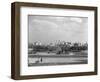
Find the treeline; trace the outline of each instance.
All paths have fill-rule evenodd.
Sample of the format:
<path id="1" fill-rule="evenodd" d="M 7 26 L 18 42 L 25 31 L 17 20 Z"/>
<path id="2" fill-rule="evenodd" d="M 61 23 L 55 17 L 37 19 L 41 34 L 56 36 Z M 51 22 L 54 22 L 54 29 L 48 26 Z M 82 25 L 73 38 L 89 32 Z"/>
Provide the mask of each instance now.
<path id="1" fill-rule="evenodd" d="M 48 53 L 53 52 L 58 54 L 70 52 L 77 52 L 85 50 L 88 50 L 88 44 L 87 43 L 81 44 L 83 43 L 74 43 L 68 42 L 70 43 L 63 43 L 52 45 L 38 45 L 30 43 L 28 46 L 29 50 L 28 52 L 30 53 L 43 52 L 47 52 Z"/>

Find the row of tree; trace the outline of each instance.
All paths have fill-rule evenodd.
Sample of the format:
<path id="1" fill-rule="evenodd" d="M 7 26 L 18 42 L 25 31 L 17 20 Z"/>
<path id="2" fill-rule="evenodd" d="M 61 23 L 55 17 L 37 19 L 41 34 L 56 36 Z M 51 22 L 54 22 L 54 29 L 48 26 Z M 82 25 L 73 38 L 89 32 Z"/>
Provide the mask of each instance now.
<path id="1" fill-rule="evenodd" d="M 32 43 L 28 45 L 28 48 L 31 48 L 31 53 L 42 52 L 49 52 L 47 53 L 54 52 L 58 54 L 65 53 L 66 53 L 70 51 L 71 52 L 77 52 L 81 51 L 89 49 L 88 48 L 88 44 L 86 43 L 83 44 L 79 43 L 72 43 L 74 44 L 70 43 L 64 44 L 65 43 L 61 44 L 57 44 L 52 46 L 50 45 L 33 45 Z"/>

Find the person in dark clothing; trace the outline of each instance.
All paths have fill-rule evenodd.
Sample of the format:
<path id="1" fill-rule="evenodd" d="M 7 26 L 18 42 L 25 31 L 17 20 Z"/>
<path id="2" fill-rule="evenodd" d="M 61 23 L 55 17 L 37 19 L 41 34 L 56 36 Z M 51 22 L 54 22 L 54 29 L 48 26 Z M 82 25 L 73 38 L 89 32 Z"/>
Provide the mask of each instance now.
<path id="1" fill-rule="evenodd" d="M 42 56 L 40 60 L 42 62 L 43 61 Z"/>

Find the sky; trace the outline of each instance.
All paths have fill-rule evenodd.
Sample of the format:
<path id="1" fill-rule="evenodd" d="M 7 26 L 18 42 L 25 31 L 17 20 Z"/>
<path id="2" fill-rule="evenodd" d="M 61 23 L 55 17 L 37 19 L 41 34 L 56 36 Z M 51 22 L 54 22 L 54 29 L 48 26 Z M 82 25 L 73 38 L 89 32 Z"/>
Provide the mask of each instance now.
<path id="1" fill-rule="evenodd" d="M 60 41 L 73 42 L 87 42 L 88 40 L 88 18 L 84 17 L 80 17 L 64 16 L 54 16 L 38 15 L 28 15 L 28 33 L 29 43 L 35 43 L 33 42 L 38 41 L 44 44 L 46 44 L 60 40 Z"/>

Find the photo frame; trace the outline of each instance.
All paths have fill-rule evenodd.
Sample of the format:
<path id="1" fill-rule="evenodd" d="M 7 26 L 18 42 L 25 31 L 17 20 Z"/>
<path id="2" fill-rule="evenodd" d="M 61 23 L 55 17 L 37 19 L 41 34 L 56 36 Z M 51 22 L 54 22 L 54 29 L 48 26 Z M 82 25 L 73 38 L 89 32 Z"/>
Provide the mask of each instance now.
<path id="1" fill-rule="evenodd" d="M 93 75 L 97 75 L 97 7 L 87 6 L 66 5 L 56 4 L 51 4 L 35 3 L 19 2 L 15 2 L 11 4 L 11 78 L 16 80 L 29 79 L 47 78 L 62 77 L 76 76 Z"/>

